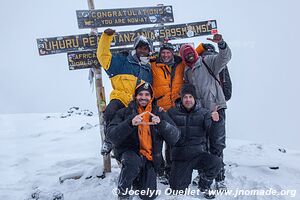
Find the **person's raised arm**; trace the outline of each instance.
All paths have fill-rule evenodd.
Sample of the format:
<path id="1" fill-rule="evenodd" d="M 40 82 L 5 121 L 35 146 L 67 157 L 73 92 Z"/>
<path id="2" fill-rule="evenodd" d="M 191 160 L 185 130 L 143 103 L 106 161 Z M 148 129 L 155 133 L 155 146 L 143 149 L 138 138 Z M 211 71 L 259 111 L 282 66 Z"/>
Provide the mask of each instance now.
<path id="1" fill-rule="evenodd" d="M 113 35 L 115 34 L 115 30 L 108 28 L 102 34 L 99 40 L 97 50 L 97 58 L 101 66 L 106 70 L 110 67 L 110 66 L 112 55 L 110 51 L 110 46 L 113 39 Z"/>

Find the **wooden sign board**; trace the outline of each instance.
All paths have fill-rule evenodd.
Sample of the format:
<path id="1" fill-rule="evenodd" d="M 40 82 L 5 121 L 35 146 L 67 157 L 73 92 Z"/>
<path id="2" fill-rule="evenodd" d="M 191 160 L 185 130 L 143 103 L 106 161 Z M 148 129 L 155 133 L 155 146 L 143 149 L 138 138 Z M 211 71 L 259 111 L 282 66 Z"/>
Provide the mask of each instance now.
<path id="1" fill-rule="evenodd" d="M 90 68 L 94 67 L 96 68 L 100 68 L 101 66 L 97 58 L 96 54 L 96 50 L 86 50 L 84 51 L 80 51 L 68 52 L 67 54 L 68 60 L 69 70 L 73 70 Z M 131 48 L 127 47 L 129 48 L 117 48 L 111 49 L 111 53 L 114 53 L 127 52 L 133 49 Z"/>
<path id="2" fill-rule="evenodd" d="M 217 25 L 216 20 L 210 20 L 208 21 L 196 22 L 192 23 L 172 25 L 166 26 L 145 28 L 134 31 L 117 32 L 114 36 L 111 46 L 121 46 L 132 45 L 134 42 L 134 38 L 140 35 L 143 35 L 149 38 L 153 41 L 162 41 L 167 38 L 171 40 L 195 37 L 207 35 L 216 34 L 217 32 Z M 63 53 L 72 51 L 93 50 L 97 48 L 97 36 L 86 34 L 80 35 L 66 36 L 47 38 L 43 38 L 37 39 L 38 50 L 40 55 L 49 55 L 59 53 Z M 99 38 L 101 34 L 98 36 Z"/>
<path id="3" fill-rule="evenodd" d="M 128 8 L 112 9 L 90 10 L 77 10 L 76 12 L 78 24 L 79 29 L 92 28 L 105 27 L 120 26 L 133 25 L 148 24 L 169 23 L 174 22 L 174 18 L 173 13 L 172 6 L 156 6 L 154 7 L 144 7 Z"/>
<path id="4" fill-rule="evenodd" d="M 112 43 L 113 46 L 120 46 L 129 45 L 134 43 L 134 38 L 140 35 L 143 35 L 152 40 L 152 41 L 161 42 L 167 39 L 171 40 L 188 38 L 201 36 L 208 35 L 212 35 L 217 33 L 217 24 L 216 20 L 211 20 L 209 21 L 195 22 L 191 23 L 171 25 L 164 26 L 158 27 L 153 27 L 140 29 L 133 31 L 117 32 L 114 36 Z"/>
<path id="5" fill-rule="evenodd" d="M 88 51 L 69 52 L 67 54 L 68 60 L 69 70 L 81 69 L 90 68 L 92 67 L 99 68 L 101 67 L 100 64 L 97 59 L 95 51 L 91 50 L 86 50 Z"/>
<path id="6" fill-rule="evenodd" d="M 97 36 L 88 34 L 83 34 L 79 35 L 75 35 L 65 36 L 46 38 L 41 38 L 37 39 L 37 43 L 40 56 L 61 53 L 65 53 L 71 51 L 79 51 L 92 49 L 96 49 L 98 40 L 97 41 Z"/>

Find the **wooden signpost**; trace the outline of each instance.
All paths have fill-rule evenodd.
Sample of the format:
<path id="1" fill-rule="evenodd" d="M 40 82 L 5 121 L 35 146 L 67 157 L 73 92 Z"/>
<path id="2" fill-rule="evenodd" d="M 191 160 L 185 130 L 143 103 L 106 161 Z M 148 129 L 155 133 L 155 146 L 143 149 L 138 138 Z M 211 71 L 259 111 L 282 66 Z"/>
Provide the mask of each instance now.
<path id="1" fill-rule="evenodd" d="M 80 10 L 76 11 L 79 29 L 91 28 L 90 34 L 86 34 L 63 36 L 37 39 L 37 44 L 40 57 L 41 56 L 63 53 L 67 53 L 69 68 L 71 70 L 91 68 L 94 74 L 97 100 L 97 105 L 99 116 L 100 132 L 102 145 L 105 137 L 104 132 L 104 125 L 103 114 L 106 104 L 101 68 L 96 56 L 96 51 L 99 37 L 101 36 L 97 29 L 99 27 L 106 27 L 121 26 L 143 24 L 156 24 L 159 26 L 143 28 L 133 31 L 124 31 L 116 33 L 111 44 L 111 53 L 123 50 L 129 51 L 132 47 L 127 46 L 133 44 L 134 38 L 140 35 L 144 35 L 155 42 L 159 42 L 159 44 L 166 39 L 172 40 L 217 34 L 217 24 L 216 20 L 212 20 L 174 25 L 163 25 L 166 23 L 174 22 L 173 11 L 172 6 L 159 5 L 155 7 L 148 7 L 126 8 L 113 9 L 95 10 L 94 4 L 93 0 L 87 0 L 89 10 Z M 99 177 L 104 178 L 106 172 L 111 172 L 111 160 L 109 155 L 103 157 L 103 173 Z M 77 172 L 75 177 L 71 175 L 59 177 L 62 184 L 65 179 L 79 179 Z M 178 51 L 181 44 L 174 44 Z"/>
<path id="2" fill-rule="evenodd" d="M 77 10 L 76 12 L 78 24 L 79 29 L 89 28 L 104 27 L 120 26 L 133 25 L 148 24 L 167 23 L 175 22 L 174 21 L 172 6 L 157 6 L 153 7 L 147 7 L 125 8 L 114 9 L 92 10 Z"/>
<path id="3" fill-rule="evenodd" d="M 143 35 L 155 42 L 162 42 L 166 37 L 170 40 L 189 38 L 201 36 L 210 35 L 217 33 L 217 25 L 216 20 L 211 20 L 207 21 L 197 22 L 182 24 L 161 26 L 157 27 L 152 27 L 140 29 L 133 31 L 129 31 L 117 32 L 114 36 L 111 46 L 119 46 L 132 45 L 134 42 L 134 38 L 140 35 Z M 40 56 L 67 52 L 74 51 L 91 50 L 97 48 L 97 42 L 101 35 L 99 32 L 98 37 L 96 35 L 86 34 L 65 36 L 45 38 L 41 38 L 37 39 L 37 43 Z"/>

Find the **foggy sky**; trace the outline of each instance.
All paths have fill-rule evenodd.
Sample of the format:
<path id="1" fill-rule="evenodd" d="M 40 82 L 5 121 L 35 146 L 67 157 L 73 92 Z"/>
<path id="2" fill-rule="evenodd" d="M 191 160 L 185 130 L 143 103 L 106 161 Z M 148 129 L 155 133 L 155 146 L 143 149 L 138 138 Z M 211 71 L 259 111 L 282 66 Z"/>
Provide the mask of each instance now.
<path id="1" fill-rule="evenodd" d="M 173 6 L 175 24 L 217 19 L 218 29 L 232 50 L 233 56 L 228 66 L 233 80 L 233 96 L 228 104 L 227 115 L 227 137 L 247 139 L 259 142 L 279 144 L 284 147 L 299 148 L 298 144 L 300 131 L 298 124 L 300 110 L 298 104 L 300 87 L 299 80 L 300 71 L 298 50 L 299 46 L 299 4 L 297 0 L 275 1 L 242 0 L 208 1 L 189 0 L 181 1 L 157 1 L 119 0 L 105 1 L 95 0 L 96 9 L 122 8 L 152 6 L 160 3 Z M 65 112 L 70 106 L 79 106 L 83 109 L 89 109 L 96 111 L 96 97 L 88 82 L 88 70 L 69 71 L 67 61 L 66 53 L 46 56 L 39 56 L 36 42 L 36 38 L 42 38 L 89 33 L 88 29 L 78 30 L 75 10 L 88 9 L 87 0 L 60 0 L 44 1 L 30 0 L 24 1 L 18 0 L 16 1 L 6 1 L 1 4 L 1 32 L 0 42 L 1 46 L 0 85 L 0 114 L 16 113 Z M 132 30 L 142 27 L 149 27 L 153 25 L 114 27 L 117 31 Z M 196 45 L 200 42 L 206 42 L 206 37 L 199 37 L 181 41 L 193 41 Z M 105 74 L 104 79 L 107 98 L 111 89 L 110 83 Z"/>

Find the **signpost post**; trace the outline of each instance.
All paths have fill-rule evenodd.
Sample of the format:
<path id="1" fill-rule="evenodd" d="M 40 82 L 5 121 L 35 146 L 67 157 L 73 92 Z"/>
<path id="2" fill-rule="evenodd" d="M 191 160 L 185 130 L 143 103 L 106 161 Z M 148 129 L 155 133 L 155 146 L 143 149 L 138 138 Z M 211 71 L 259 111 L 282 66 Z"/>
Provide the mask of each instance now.
<path id="1" fill-rule="evenodd" d="M 105 94 L 105 90 L 103 85 L 101 68 L 97 67 L 97 65 L 92 65 L 94 66 L 93 70 L 95 79 L 95 86 L 96 92 L 97 104 L 99 119 L 101 142 L 103 144 L 105 138 L 104 129 L 105 124 L 103 116 L 103 112 L 106 106 Z M 105 177 L 105 173 L 110 172 L 111 172 L 111 161 L 110 154 L 108 154 L 103 156 L 103 169 L 102 173 L 99 177 L 103 178 Z M 92 0 L 88 0 L 88 6 L 91 11 L 95 8 L 94 5 L 94 1 Z M 93 29 L 92 28 L 91 33 L 96 34 L 98 33 L 97 29 Z"/>

